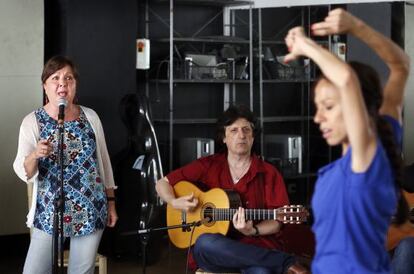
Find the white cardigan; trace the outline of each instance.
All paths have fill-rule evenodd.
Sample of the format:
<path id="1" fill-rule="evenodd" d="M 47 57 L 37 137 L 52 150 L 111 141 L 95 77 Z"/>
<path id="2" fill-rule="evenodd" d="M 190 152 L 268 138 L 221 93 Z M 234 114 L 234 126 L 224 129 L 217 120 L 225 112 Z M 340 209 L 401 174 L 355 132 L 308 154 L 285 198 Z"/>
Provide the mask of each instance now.
<path id="1" fill-rule="evenodd" d="M 35 116 L 35 112 L 33 111 L 24 118 L 20 127 L 17 155 L 13 164 L 14 171 L 20 179 L 27 183 L 33 182 L 33 188 L 32 201 L 29 212 L 27 216 L 27 226 L 31 227 L 33 223 L 36 206 L 38 182 L 38 170 L 35 175 L 28 179 L 24 166 L 24 159 L 33 151 L 34 151 L 39 140 L 39 127 Z M 89 108 L 82 106 L 80 106 L 85 114 L 87 119 L 91 125 L 95 135 L 97 147 L 97 158 L 99 166 L 99 174 L 106 188 L 111 188 L 116 189 L 113 176 L 113 173 L 104 135 L 103 127 L 99 118 L 95 111 Z"/>

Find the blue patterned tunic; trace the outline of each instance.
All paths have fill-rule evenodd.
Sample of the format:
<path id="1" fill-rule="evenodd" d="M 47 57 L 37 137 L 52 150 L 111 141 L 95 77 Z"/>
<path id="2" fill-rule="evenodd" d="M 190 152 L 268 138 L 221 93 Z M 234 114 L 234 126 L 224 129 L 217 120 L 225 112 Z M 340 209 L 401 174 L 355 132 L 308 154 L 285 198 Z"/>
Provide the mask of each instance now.
<path id="1" fill-rule="evenodd" d="M 82 110 L 81 109 L 80 117 L 73 121 L 64 122 L 64 192 L 65 196 L 64 229 L 64 237 L 88 235 L 99 229 L 104 229 L 106 223 L 107 215 L 106 197 L 104 191 L 105 187 L 100 178 L 96 153 L 96 148 L 95 135 L 91 126 Z M 39 169 L 39 181 L 36 212 L 33 226 L 50 234 L 53 234 L 54 198 L 59 193 L 60 173 L 58 158 L 58 134 L 57 121 L 51 118 L 42 107 L 34 112 L 39 125 L 40 135 L 40 139 L 46 139 L 53 147 L 53 152 L 47 157 L 39 159 L 38 167 Z"/>

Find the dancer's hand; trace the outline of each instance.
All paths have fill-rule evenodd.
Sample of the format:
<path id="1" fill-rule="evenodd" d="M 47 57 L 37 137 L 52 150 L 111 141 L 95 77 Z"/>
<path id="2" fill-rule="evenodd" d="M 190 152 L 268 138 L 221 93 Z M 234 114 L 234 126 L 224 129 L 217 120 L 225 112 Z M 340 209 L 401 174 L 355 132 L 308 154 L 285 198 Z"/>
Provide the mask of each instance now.
<path id="1" fill-rule="evenodd" d="M 295 27 L 290 30 L 285 38 L 285 42 L 289 52 L 284 58 L 284 62 L 287 63 L 296 59 L 301 56 L 306 55 L 304 50 L 307 44 L 311 43 L 315 43 L 307 37 L 304 32 L 303 27 Z"/>
<path id="2" fill-rule="evenodd" d="M 313 35 L 319 36 L 323 36 L 335 34 L 345 34 L 350 33 L 352 34 L 358 30 L 358 27 L 361 22 L 360 20 L 340 7 L 329 12 L 327 17 L 321 22 L 316 23 L 311 26 L 311 30 Z"/>

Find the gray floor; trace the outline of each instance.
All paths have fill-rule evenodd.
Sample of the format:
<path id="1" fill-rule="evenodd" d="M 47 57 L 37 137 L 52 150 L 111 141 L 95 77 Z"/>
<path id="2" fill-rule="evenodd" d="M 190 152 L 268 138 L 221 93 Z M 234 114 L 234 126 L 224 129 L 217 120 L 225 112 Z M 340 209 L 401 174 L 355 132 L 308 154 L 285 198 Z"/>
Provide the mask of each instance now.
<path id="1" fill-rule="evenodd" d="M 161 254 L 159 260 L 154 264 L 146 267 L 145 272 L 147 274 L 186 274 L 185 264 L 186 266 L 186 250 L 178 249 L 171 245 L 167 245 L 160 250 Z M 143 269 L 140 257 L 135 260 L 133 258 L 125 259 L 118 259 L 108 258 L 108 274 L 143 274 Z M 0 274 L 18 274 L 22 273 L 22 270 L 25 256 L 7 256 L 0 259 Z M 98 270 L 96 269 L 95 273 L 98 274 Z M 193 272 L 188 271 L 189 274 Z"/>
<path id="2" fill-rule="evenodd" d="M 186 267 L 186 254 L 187 250 L 179 249 L 171 245 L 170 245 L 163 250 L 160 250 L 161 254 L 160 260 L 154 264 L 146 267 L 145 272 L 147 274 L 185 274 L 186 272 L 185 265 Z M 131 260 L 128 261 L 110 260 L 108 262 L 108 274 L 139 274 L 143 273 L 143 268 L 141 262 L 135 262 Z M 189 274 L 193 272 L 188 271 Z"/>

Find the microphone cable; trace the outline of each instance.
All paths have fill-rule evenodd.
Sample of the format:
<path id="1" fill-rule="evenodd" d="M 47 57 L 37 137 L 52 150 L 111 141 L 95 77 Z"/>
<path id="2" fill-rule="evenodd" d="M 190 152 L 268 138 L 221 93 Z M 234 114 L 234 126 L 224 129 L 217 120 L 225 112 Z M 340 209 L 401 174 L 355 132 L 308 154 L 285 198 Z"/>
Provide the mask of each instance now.
<path id="1" fill-rule="evenodd" d="M 190 239 L 189 242 L 189 246 L 187 251 L 186 262 L 186 267 L 185 274 L 188 274 L 188 268 L 189 258 L 191 250 L 191 244 L 194 232 L 197 227 L 198 226 L 194 225 L 191 231 Z"/>

